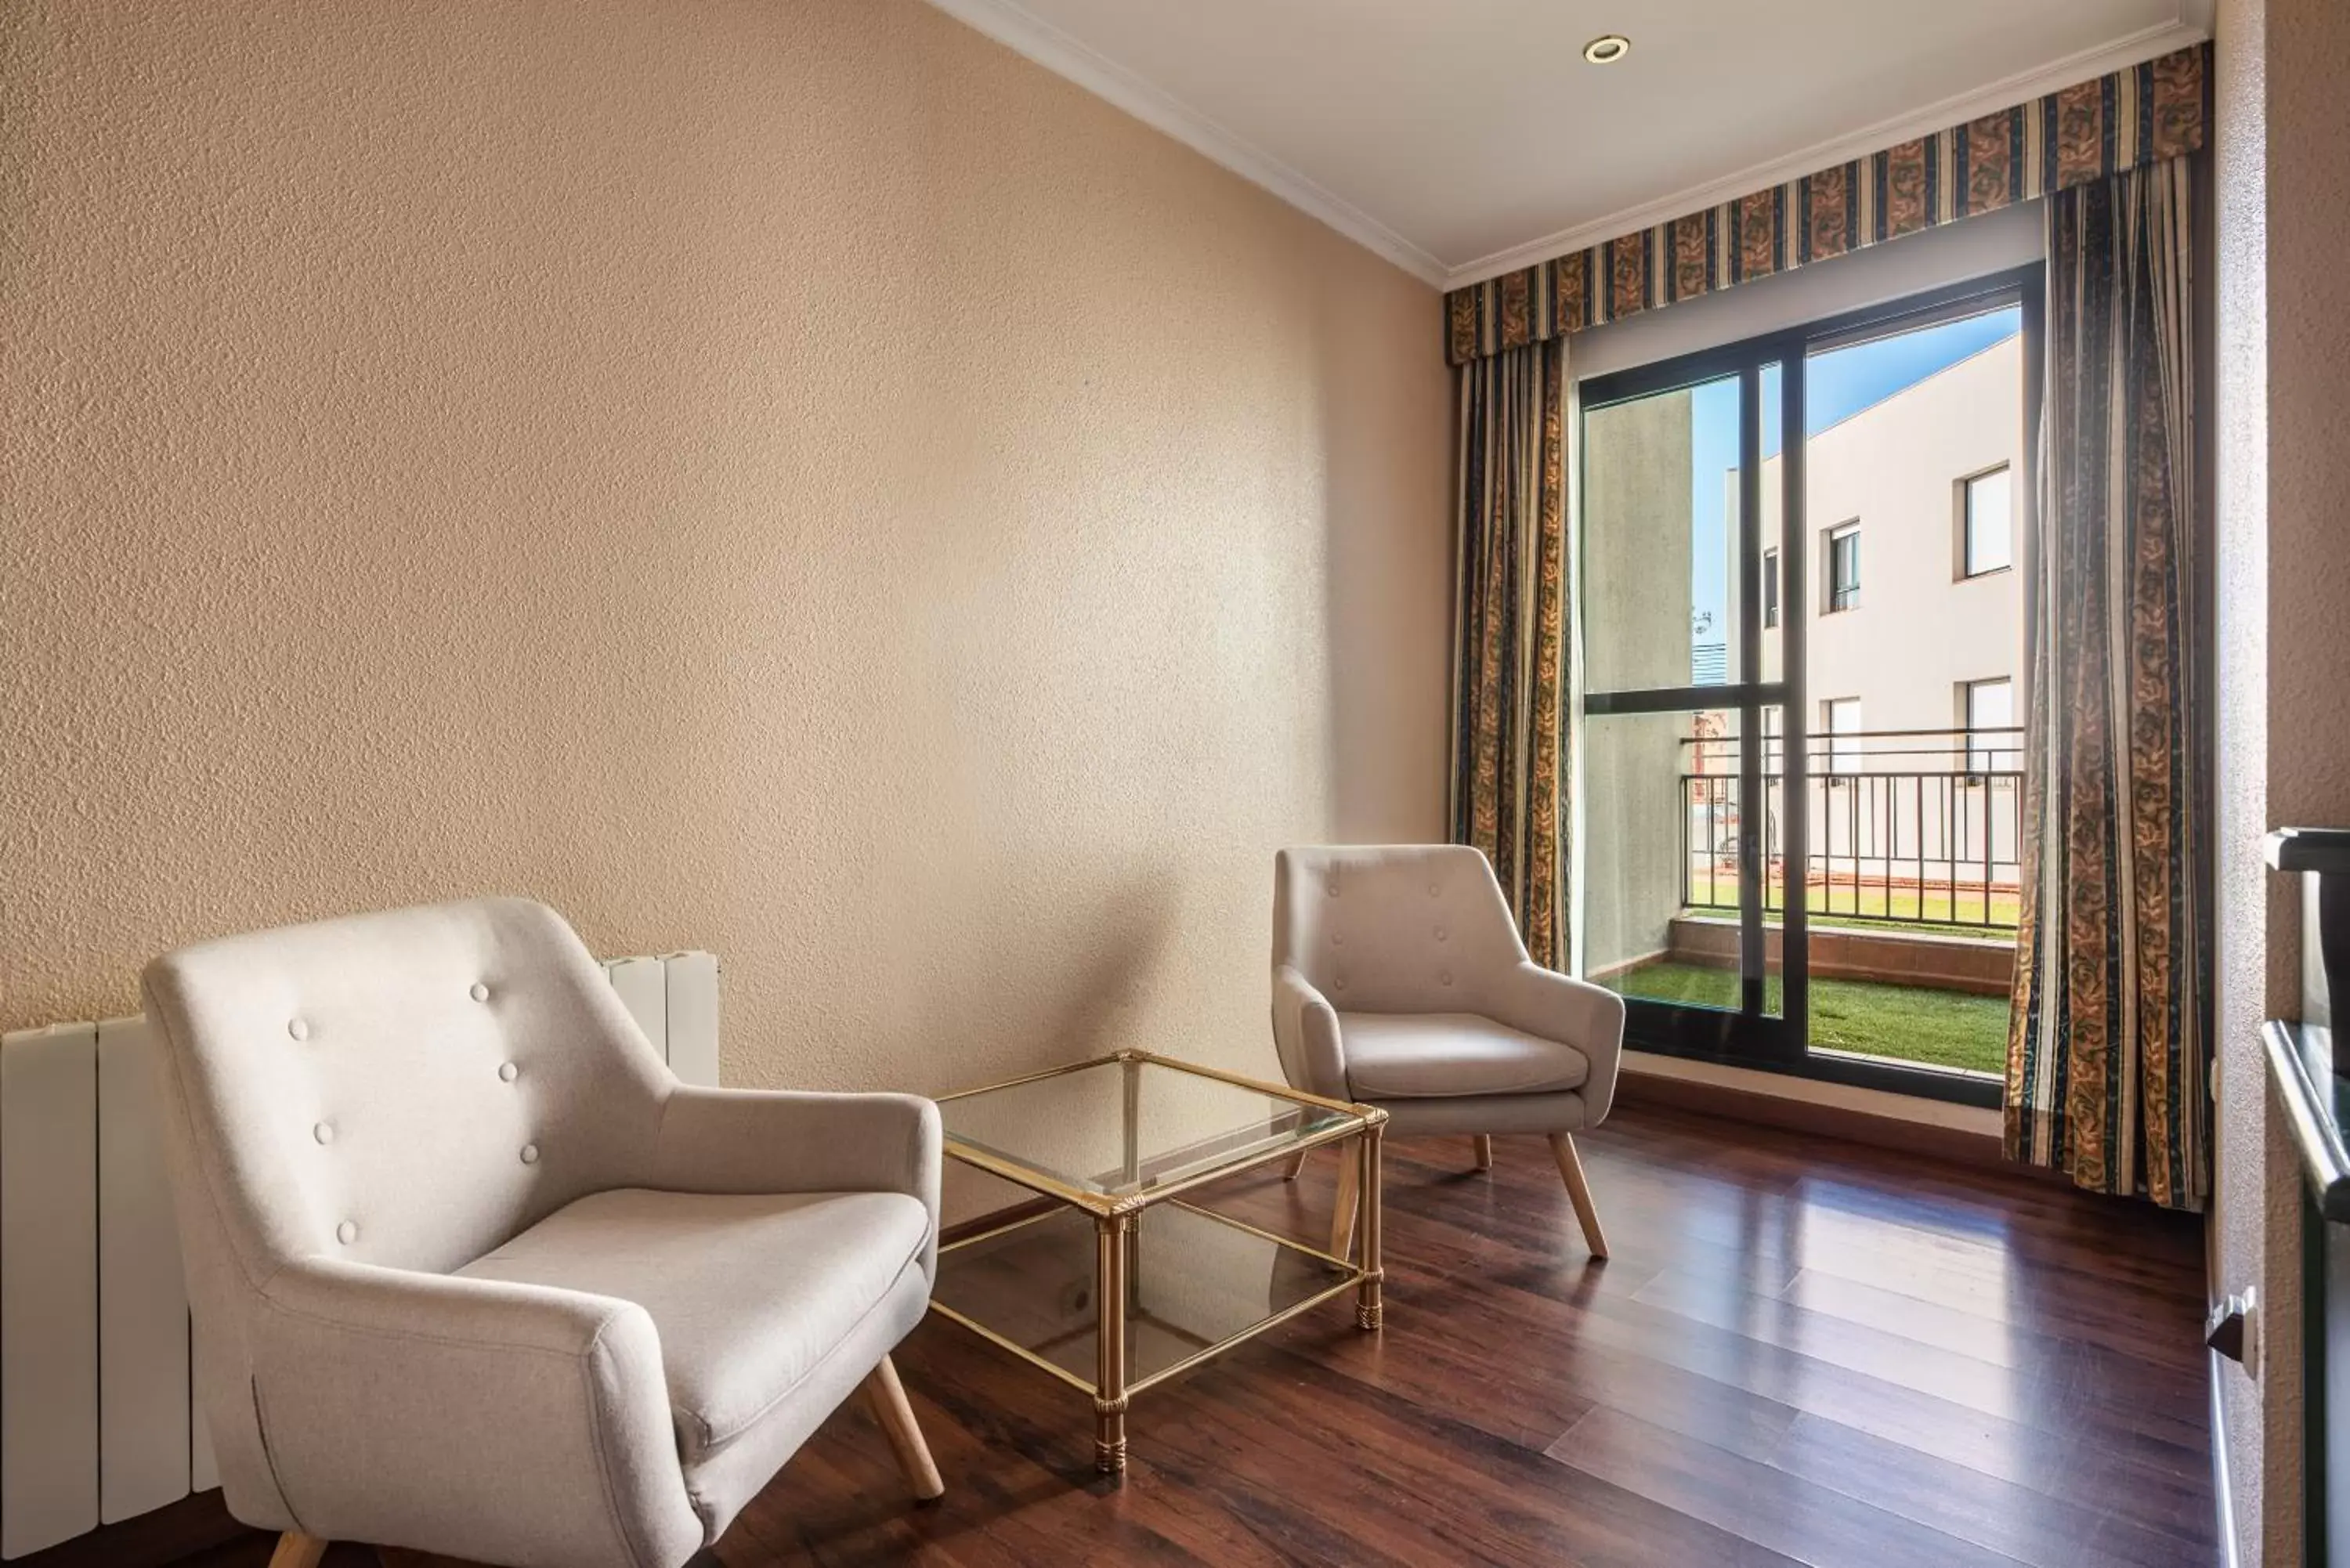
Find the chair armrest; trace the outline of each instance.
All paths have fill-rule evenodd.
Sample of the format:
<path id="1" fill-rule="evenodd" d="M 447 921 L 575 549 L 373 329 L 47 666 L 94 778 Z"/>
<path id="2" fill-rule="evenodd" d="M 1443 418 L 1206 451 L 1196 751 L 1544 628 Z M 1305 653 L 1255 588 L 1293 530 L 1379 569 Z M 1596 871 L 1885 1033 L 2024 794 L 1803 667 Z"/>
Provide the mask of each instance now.
<path id="1" fill-rule="evenodd" d="M 1523 961 L 1498 976 L 1484 1011 L 1499 1022 L 1527 1033 L 1569 1045 L 1586 1055 L 1590 1072 L 1583 1089 L 1587 1126 L 1596 1126 L 1608 1114 L 1618 1075 L 1626 1012 L 1622 998 L 1613 992 Z"/>
<path id="2" fill-rule="evenodd" d="M 1295 966 L 1284 964 L 1273 972 L 1272 1014 L 1275 1045 L 1285 1077 L 1292 1087 L 1334 1099 L 1352 1100 L 1347 1081 L 1343 1044 L 1335 1009 Z"/>
<path id="3" fill-rule="evenodd" d="M 396 1545 L 484 1562 L 554 1562 L 622 1568 L 680 1562 L 705 1542 L 681 1472 L 658 1335 L 649 1315 L 632 1303 L 577 1292 L 312 1258 L 283 1269 L 266 1282 L 247 1336 L 255 1409 L 271 1467 L 287 1507 L 306 1533 Z"/>
<path id="4" fill-rule="evenodd" d="M 941 1135 L 939 1109 L 931 1101 L 913 1096 L 713 1089 L 679 1085 L 665 1102 L 655 1158 L 655 1184 L 675 1190 L 731 1193 L 899 1192 L 918 1199 L 929 1212 L 931 1233 L 920 1264 L 933 1280 L 940 1210 Z"/>

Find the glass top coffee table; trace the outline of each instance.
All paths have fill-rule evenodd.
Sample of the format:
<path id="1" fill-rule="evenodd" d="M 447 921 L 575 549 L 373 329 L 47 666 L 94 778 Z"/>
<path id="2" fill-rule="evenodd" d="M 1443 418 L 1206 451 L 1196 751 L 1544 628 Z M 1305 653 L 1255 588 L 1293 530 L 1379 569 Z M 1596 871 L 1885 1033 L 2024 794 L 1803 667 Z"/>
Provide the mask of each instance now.
<path id="1" fill-rule="evenodd" d="M 1117 1475 L 1126 1468 L 1125 1415 L 1132 1397 L 1248 1337 L 1352 1289 L 1357 1293 L 1357 1323 L 1367 1331 L 1381 1327 L 1379 1148 L 1387 1114 L 1146 1053 L 1126 1052 L 941 1098 L 946 1156 L 1038 1193 L 1050 1202 L 941 1248 L 932 1307 L 1093 1397 L 1097 1469 Z M 1213 1179 L 1341 1140 L 1356 1139 L 1360 1198 L 1354 1241 L 1344 1257 L 1249 1225 L 1185 1199 L 1184 1194 Z"/>

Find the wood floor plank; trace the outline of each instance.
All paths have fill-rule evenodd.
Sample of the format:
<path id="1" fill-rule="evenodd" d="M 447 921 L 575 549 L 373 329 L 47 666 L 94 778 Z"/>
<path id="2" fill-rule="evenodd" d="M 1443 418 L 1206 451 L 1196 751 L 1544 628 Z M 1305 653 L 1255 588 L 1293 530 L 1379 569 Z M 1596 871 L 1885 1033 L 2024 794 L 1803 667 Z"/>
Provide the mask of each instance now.
<path id="1" fill-rule="evenodd" d="M 1619 1411 L 1597 1408 L 1550 1447 L 1547 1456 L 1587 1476 L 1625 1488 L 1685 1515 L 1704 1521 L 1818 1568 L 2019 1568 L 2019 1562 L 1716 1445 L 1685 1437 Z"/>
<path id="2" fill-rule="evenodd" d="M 1875 1505 L 1963 1540 L 2044 1568 L 2170 1568 L 2211 1561 L 2216 1544 L 2209 1521 L 2195 1516 L 2174 1531 L 2137 1515 L 2137 1511 L 2089 1506 L 1993 1477 L 1911 1447 L 1887 1442 L 1856 1429 L 1806 1414 L 1798 1416 L 1773 1449 L 1751 1456 L 1827 1488 L 1864 1498 Z M 2099 1493 L 2110 1503 L 2118 1492 Z"/>
<path id="3" fill-rule="evenodd" d="M 2081 1347 L 2059 1348 L 2039 1357 L 2013 1357 L 2002 1364 L 1907 1334 L 1817 1313 L 1787 1299 L 1744 1292 L 1682 1272 L 1668 1270 L 1634 1294 L 1635 1301 L 1989 1414 L 2065 1431 L 2116 1422 L 2130 1433 L 2156 1436 L 2182 1446 L 2199 1446 L 2206 1440 L 2206 1420 L 2193 1400 L 2194 1387 L 2159 1373 L 2134 1373 L 2117 1357 L 2085 1376 Z M 2136 1378 L 2163 1376 L 2170 1400 L 2151 1406 Z"/>
<path id="4" fill-rule="evenodd" d="M 1797 1274 L 1780 1293 L 1784 1299 L 1815 1313 L 1951 1349 L 1997 1365 L 2018 1366 L 2063 1354 L 2068 1346 L 2082 1345 L 2144 1367 L 2149 1358 L 2115 1345 L 2104 1335 L 2012 1323 L 2002 1316 L 1906 1295 L 1825 1272 L 1806 1270 Z M 2179 1349 L 2176 1358 L 2163 1357 L 2158 1364 L 2164 1371 L 2195 1381 L 2200 1376 L 2199 1355 Z M 2167 1346 L 2170 1340 L 2158 1336 L 2152 1343 Z"/>

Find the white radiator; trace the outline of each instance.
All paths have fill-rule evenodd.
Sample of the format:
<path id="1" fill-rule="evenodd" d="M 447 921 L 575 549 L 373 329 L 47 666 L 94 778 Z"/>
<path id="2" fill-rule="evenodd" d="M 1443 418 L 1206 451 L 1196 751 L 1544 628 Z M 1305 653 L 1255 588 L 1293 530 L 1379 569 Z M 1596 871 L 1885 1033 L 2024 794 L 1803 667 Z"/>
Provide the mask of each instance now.
<path id="1" fill-rule="evenodd" d="M 204 1424 L 191 1415 L 189 1319 L 180 1257 L 155 1122 L 155 1089 L 143 1017 L 26 1030 L 0 1038 L 0 1559 L 14 1559 L 218 1485 Z M 713 954 L 699 951 L 609 961 L 603 967 L 638 1024 L 683 1082 L 718 1084 L 719 963 Z"/>

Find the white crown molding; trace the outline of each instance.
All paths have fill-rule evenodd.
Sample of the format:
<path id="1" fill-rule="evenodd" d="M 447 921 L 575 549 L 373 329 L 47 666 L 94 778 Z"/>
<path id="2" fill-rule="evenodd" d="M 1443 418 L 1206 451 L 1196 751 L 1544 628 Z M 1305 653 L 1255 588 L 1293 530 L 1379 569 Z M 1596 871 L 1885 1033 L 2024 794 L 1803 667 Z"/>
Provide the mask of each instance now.
<path id="1" fill-rule="evenodd" d="M 1153 84 L 1009 0 L 929 0 L 933 6 L 1247 180 L 1433 286 L 1444 286 L 1449 270 L 1436 256 L 1203 116 Z"/>
<path id="2" fill-rule="evenodd" d="M 2209 26 L 2194 19 L 2199 9 L 2209 12 L 2208 0 L 2186 0 L 2175 19 L 1887 120 L 1884 120 L 1651 202 L 1645 203 L 1448 269 L 1441 281 L 1447 288 L 1462 286 L 1648 228 L 1873 152 L 2202 42 L 2210 36 Z"/>
<path id="3" fill-rule="evenodd" d="M 1433 286 L 1451 289 L 1589 247 L 2013 105 L 2209 39 L 2213 0 L 2179 0 L 2173 20 L 1819 143 L 1692 188 L 1453 266 L 1199 112 L 1132 70 L 1108 58 L 1012 0 L 929 0 L 930 5 L 1234 172 Z"/>

